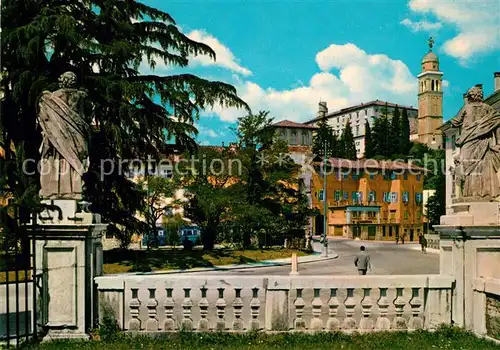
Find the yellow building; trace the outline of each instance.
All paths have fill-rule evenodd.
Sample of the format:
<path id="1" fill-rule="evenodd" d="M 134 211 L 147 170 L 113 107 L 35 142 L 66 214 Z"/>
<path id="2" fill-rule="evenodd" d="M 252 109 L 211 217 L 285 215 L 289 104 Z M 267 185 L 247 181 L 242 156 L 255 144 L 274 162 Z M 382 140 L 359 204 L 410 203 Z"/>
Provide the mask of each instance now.
<path id="1" fill-rule="evenodd" d="M 404 235 L 405 241 L 418 241 L 419 235 L 423 233 L 423 182 L 425 169 L 405 163 L 389 161 L 363 160 L 352 161 L 343 159 L 331 159 L 327 168 L 327 186 L 326 190 L 327 212 L 327 234 L 331 236 L 341 236 L 353 238 L 376 240 L 396 240 Z M 324 196 L 325 198 L 322 166 L 315 164 L 315 171 L 311 179 L 312 195 L 312 207 L 318 210 L 320 214 L 316 216 L 313 225 L 313 233 L 318 234 L 323 234 Z"/>

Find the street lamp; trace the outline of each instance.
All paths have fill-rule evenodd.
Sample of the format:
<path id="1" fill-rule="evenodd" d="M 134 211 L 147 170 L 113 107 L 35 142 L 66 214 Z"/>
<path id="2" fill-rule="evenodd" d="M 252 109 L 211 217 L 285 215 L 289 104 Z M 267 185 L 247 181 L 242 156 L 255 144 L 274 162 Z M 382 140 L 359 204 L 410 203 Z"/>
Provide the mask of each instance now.
<path id="1" fill-rule="evenodd" d="M 323 179 L 324 183 L 323 190 L 324 212 L 324 220 L 323 241 L 322 254 L 320 254 L 324 257 L 328 257 L 328 251 L 327 228 L 327 175 L 326 171 L 327 153 L 327 143 L 325 139 L 324 144 L 324 150 L 323 173 Z"/>

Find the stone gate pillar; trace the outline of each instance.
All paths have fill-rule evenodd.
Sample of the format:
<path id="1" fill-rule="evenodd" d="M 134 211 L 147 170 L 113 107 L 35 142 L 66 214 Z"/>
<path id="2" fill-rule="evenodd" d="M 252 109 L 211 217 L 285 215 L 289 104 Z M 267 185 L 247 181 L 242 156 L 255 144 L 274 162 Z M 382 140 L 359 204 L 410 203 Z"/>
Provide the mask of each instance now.
<path id="1" fill-rule="evenodd" d="M 42 289 L 39 294 L 39 300 L 41 312 L 41 322 L 48 333 L 45 339 L 64 338 L 88 338 L 89 331 L 94 327 L 98 308 L 96 290 L 94 284 L 94 277 L 101 275 L 103 263 L 102 242 L 102 233 L 108 225 L 100 223 L 100 215 L 84 212 L 77 212 L 77 202 L 73 200 L 54 200 L 49 203 L 59 207 L 61 211 L 56 210 L 42 212 L 37 216 L 36 225 L 31 227 L 31 235 L 36 241 L 36 263 L 37 275 L 41 276 L 41 285 Z"/>
<path id="2" fill-rule="evenodd" d="M 452 205 L 453 213 L 441 217 L 440 225 L 433 228 L 440 233 L 440 273 L 453 276 L 456 281 L 452 306 L 452 318 L 455 323 L 469 329 L 473 329 L 474 312 L 485 312 L 482 308 L 474 307 L 473 296 L 473 282 L 475 278 L 500 278 L 500 226 L 499 203 L 493 202 L 473 202 Z"/>

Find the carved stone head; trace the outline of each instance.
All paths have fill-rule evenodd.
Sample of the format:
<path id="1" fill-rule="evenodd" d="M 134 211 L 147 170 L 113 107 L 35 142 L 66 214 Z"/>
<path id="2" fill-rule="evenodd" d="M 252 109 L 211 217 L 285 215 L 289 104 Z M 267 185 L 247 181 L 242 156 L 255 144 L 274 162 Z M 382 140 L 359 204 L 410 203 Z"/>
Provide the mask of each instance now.
<path id="1" fill-rule="evenodd" d="M 469 102 L 482 102 L 483 100 L 483 91 L 481 87 L 479 86 L 474 86 L 467 91 L 467 98 Z"/>
<path id="2" fill-rule="evenodd" d="M 76 76 L 73 72 L 69 71 L 64 73 L 58 78 L 60 88 L 64 89 L 65 88 L 74 88 L 76 84 L 77 77 Z"/>

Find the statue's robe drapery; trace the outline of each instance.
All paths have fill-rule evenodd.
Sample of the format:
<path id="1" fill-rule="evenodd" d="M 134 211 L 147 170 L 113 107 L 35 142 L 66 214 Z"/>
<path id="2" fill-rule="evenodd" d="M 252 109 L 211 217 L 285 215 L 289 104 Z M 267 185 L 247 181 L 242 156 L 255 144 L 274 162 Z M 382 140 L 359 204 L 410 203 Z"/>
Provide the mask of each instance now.
<path id="1" fill-rule="evenodd" d="M 467 198 L 490 200 L 497 199 L 500 195 L 500 183 L 498 174 L 500 170 L 500 148 L 498 134 L 500 123 L 500 113 L 488 105 L 481 102 L 474 102 L 466 105 L 452 121 L 452 125 L 461 129 L 457 144 L 460 148 L 460 173 L 462 181 L 462 197 Z"/>
<path id="2" fill-rule="evenodd" d="M 74 199 L 82 199 L 82 176 L 87 170 L 88 163 L 87 159 L 88 155 L 88 125 L 78 107 L 85 93 L 74 89 L 62 89 L 54 92 L 44 92 L 41 96 L 39 102 L 39 123 L 42 130 L 43 140 L 40 151 L 41 155 L 40 179 L 41 185 L 40 197 L 50 199 L 61 198 Z"/>

